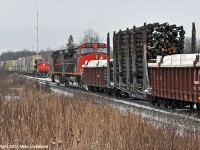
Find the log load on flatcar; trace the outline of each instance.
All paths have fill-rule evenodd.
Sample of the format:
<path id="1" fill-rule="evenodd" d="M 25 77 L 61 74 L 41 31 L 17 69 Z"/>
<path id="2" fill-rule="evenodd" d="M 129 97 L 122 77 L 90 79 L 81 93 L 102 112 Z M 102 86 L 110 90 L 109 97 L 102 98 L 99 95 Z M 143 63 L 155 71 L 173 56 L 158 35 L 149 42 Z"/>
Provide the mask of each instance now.
<path id="1" fill-rule="evenodd" d="M 82 81 L 83 65 L 84 65 L 86 61 L 94 60 L 107 59 L 107 45 L 103 43 L 85 43 L 74 49 L 69 49 L 59 50 L 52 53 L 53 63 L 53 67 L 52 80 L 54 83 L 56 78 L 58 79 L 60 84 L 64 84 L 67 86 L 71 83 L 76 83 L 80 86 Z"/>
<path id="2" fill-rule="evenodd" d="M 113 66 L 109 68 L 107 73 L 110 74 L 110 78 L 108 82 L 108 87 L 114 89 L 114 96 L 126 95 L 143 99 L 146 99 L 146 94 L 150 92 L 151 72 L 148 68 L 147 63 L 151 61 L 155 61 L 157 55 L 164 55 L 179 54 L 183 52 L 184 46 L 184 36 L 185 32 L 182 26 L 170 25 L 167 23 L 160 24 L 158 23 L 148 24 L 144 23 L 144 26 L 138 27 L 135 26 L 131 29 L 127 28 L 127 30 L 119 30 L 119 32 L 114 32 L 113 37 Z M 108 33 L 108 41 L 110 41 Z M 109 83 L 114 83 L 110 86 Z M 110 45 L 109 42 L 106 44 Z M 110 64 L 109 61 L 108 59 L 108 64 Z"/>

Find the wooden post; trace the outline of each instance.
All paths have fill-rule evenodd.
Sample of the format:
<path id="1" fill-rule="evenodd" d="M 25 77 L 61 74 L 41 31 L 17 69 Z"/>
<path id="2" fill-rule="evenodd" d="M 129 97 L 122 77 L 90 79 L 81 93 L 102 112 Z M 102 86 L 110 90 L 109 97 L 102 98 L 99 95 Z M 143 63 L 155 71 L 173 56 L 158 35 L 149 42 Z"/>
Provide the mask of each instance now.
<path id="1" fill-rule="evenodd" d="M 127 73 L 127 77 L 126 77 L 127 79 L 126 83 L 127 81 L 126 86 L 129 91 L 130 89 L 130 56 L 129 41 L 129 30 L 127 27 L 126 36 L 126 63 Z"/>
<path id="2" fill-rule="evenodd" d="M 122 44 L 121 41 L 122 43 L 121 39 L 122 41 L 121 36 L 121 29 L 119 32 L 119 43 L 118 50 L 119 54 L 118 59 L 119 57 L 119 63 L 118 61 L 119 65 L 119 87 L 121 90 L 122 86 L 122 65 L 121 60 L 122 56 L 122 52 L 121 48 Z"/>
<path id="3" fill-rule="evenodd" d="M 149 82 L 148 71 L 147 56 L 147 28 L 146 23 L 144 23 L 143 36 L 143 86 L 142 91 L 145 91 L 149 86 Z"/>
<path id="4" fill-rule="evenodd" d="M 136 26 L 133 26 L 133 33 L 132 37 L 133 35 L 132 47 L 131 52 L 132 50 L 132 65 L 133 79 L 133 85 L 137 84 L 136 83 L 136 75 L 135 77 L 136 71 L 136 65 L 135 67 L 136 59 Z"/>
<path id="5" fill-rule="evenodd" d="M 196 33 L 195 24 L 193 21 L 192 26 L 192 36 L 191 49 L 191 53 L 195 53 L 196 51 Z"/>
<path id="6" fill-rule="evenodd" d="M 109 88 L 110 84 L 110 37 L 108 32 L 107 37 L 107 85 Z"/>
<path id="7" fill-rule="evenodd" d="M 115 89 L 117 86 L 117 80 L 116 77 L 117 79 L 116 72 L 116 67 L 117 69 L 116 60 L 116 43 L 115 38 L 116 34 L 114 30 L 113 37 L 113 70 L 114 68 L 113 73 L 113 79 Z"/>

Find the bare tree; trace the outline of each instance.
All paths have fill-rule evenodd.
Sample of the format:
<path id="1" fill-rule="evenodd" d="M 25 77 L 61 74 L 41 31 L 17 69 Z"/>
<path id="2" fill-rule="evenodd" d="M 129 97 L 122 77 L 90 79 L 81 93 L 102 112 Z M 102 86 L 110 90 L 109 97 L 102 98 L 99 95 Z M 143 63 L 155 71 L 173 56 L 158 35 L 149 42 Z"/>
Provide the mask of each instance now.
<path id="1" fill-rule="evenodd" d="M 184 49 L 184 53 L 186 53 L 187 54 L 191 52 L 191 37 L 186 37 L 184 41 L 185 42 Z"/>
<path id="2" fill-rule="evenodd" d="M 197 47 L 196 52 L 200 53 L 200 39 L 198 37 L 197 42 L 197 46 L 196 49 Z"/>
<path id="3" fill-rule="evenodd" d="M 184 41 L 185 42 L 184 49 L 184 53 L 188 54 L 191 53 L 191 46 L 192 38 L 190 37 L 186 37 Z M 200 39 L 196 39 L 196 53 L 199 52 L 200 52 Z"/>
<path id="4" fill-rule="evenodd" d="M 92 29 L 90 28 L 84 32 L 84 35 L 81 41 L 80 40 L 80 44 L 85 43 L 97 43 L 102 41 L 100 38 L 99 34 Z"/>

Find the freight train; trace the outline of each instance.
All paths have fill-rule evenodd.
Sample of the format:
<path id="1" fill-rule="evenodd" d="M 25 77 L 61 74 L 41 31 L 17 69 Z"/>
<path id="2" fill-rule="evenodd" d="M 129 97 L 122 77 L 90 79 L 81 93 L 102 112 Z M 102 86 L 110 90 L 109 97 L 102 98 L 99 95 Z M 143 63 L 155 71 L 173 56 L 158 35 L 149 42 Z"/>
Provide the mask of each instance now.
<path id="1" fill-rule="evenodd" d="M 69 86 L 71 82 L 78 82 L 79 85 L 89 90 L 105 92 L 116 97 L 127 96 L 147 100 L 153 104 L 161 105 L 172 108 L 177 107 L 188 106 L 193 107 L 195 103 L 198 110 L 200 106 L 199 67 L 199 54 L 183 54 L 185 33 L 183 26 L 169 25 L 168 23 L 158 24 L 160 23 L 148 24 L 145 23 L 144 26 L 138 27 L 128 28 L 124 31 L 114 32 L 113 37 L 113 56 L 110 55 L 110 37 L 108 32 L 107 44 L 102 44 L 104 49 L 108 51 L 104 53 L 98 53 L 92 43 L 85 43 L 76 50 L 63 50 L 54 52 L 52 56 L 54 63 L 54 72 L 52 76 L 52 81 L 55 82 L 55 75 L 57 75 L 60 83 Z M 94 49 L 88 55 L 92 57 L 87 56 L 88 54 L 82 54 L 82 48 L 86 49 L 89 47 Z M 195 28 L 193 24 L 193 29 L 192 33 L 195 34 Z M 195 47 L 195 42 L 191 42 L 193 43 L 192 47 Z M 95 45 L 100 46 L 97 42 Z M 194 36 L 192 41 L 195 40 Z"/>
<path id="2" fill-rule="evenodd" d="M 200 69 L 199 54 L 194 54 L 196 45 L 195 46 L 196 33 L 195 26 L 193 23 L 192 36 L 192 45 L 191 54 L 183 54 L 185 33 L 183 26 L 170 25 L 166 23 L 161 24 L 157 23 L 149 24 L 144 23 L 144 25 L 140 27 L 133 26 L 131 29 L 127 28 L 126 30 L 113 33 L 113 51 L 111 56 L 110 37 L 109 32 L 107 38 L 107 43 L 85 43 L 76 48 L 59 50 L 52 53 L 53 64 L 51 77 L 53 83 L 58 79 L 58 84 L 64 84 L 67 86 L 75 85 L 80 88 L 84 88 L 88 90 L 105 92 L 113 96 L 118 97 L 125 96 L 147 100 L 154 105 L 173 108 L 177 107 L 190 106 L 191 108 L 195 105 L 198 110 L 200 110 Z M 28 58 L 21 58 L 15 60 L 0 62 L 0 66 L 5 68 L 10 71 L 33 74 L 37 76 L 49 75 L 50 69 L 49 63 L 45 61 L 39 55 Z"/>
<path id="3" fill-rule="evenodd" d="M 32 56 L 19 58 L 16 60 L 1 61 L 0 63 L 0 67 L 4 69 L 5 70 L 19 74 L 24 74 L 31 75 L 39 77 L 48 77 L 50 73 L 50 66 L 49 62 L 43 59 L 41 55 L 34 55 Z"/>

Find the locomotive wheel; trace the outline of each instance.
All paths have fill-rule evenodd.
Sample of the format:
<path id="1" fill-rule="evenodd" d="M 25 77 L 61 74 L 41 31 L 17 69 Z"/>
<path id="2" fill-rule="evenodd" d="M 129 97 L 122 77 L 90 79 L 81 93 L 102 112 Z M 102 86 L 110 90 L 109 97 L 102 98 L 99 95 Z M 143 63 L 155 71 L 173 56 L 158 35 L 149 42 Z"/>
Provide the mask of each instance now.
<path id="1" fill-rule="evenodd" d="M 52 77 L 52 82 L 55 83 L 55 75 L 52 75 L 51 79 Z"/>

